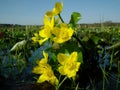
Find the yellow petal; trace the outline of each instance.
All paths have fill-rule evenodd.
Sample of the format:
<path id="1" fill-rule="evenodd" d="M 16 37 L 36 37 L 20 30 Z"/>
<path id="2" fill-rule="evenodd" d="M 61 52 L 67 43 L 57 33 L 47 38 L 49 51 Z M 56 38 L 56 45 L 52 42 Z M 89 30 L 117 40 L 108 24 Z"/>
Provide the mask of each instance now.
<path id="1" fill-rule="evenodd" d="M 75 77 L 77 72 L 78 71 L 80 66 L 80 62 L 72 62 L 72 64 L 69 68 L 69 71 L 67 75 L 70 79 L 70 77 Z"/>
<path id="2" fill-rule="evenodd" d="M 78 57 L 78 56 L 77 52 L 75 52 L 71 53 L 71 55 L 69 56 L 69 60 L 72 61 L 70 62 L 77 61 Z"/>
<path id="3" fill-rule="evenodd" d="M 56 37 L 57 36 L 61 33 L 59 33 L 60 28 L 56 27 L 55 26 L 53 30 L 52 31 L 52 35 L 53 33 Z"/>
<path id="4" fill-rule="evenodd" d="M 33 73 L 38 74 L 42 74 L 42 70 L 39 66 L 35 66 L 32 71 Z"/>
<path id="5" fill-rule="evenodd" d="M 55 75 L 54 75 L 52 70 L 50 69 L 48 69 L 45 74 L 44 72 L 39 78 L 37 82 L 40 83 L 47 81 L 53 85 L 58 85 L 59 82 Z"/>
<path id="6" fill-rule="evenodd" d="M 48 59 L 48 53 L 45 53 L 45 51 L 43 51 L 43 55 L 45 59 Z M 46 63 L 47 63 L 47 62 L 46 61 Z"/>
<path id="7" fill-rule="evenodd" d="M 48 38 L 43 38 L 45 39 L 42 39 L 38 41 L 41 46 L 46 40 L 47 42 Z"/>
<path id="8" fill-rule="evenodd" d="M 58 69 L 59 73 L 62 75 L 66 75 L 68 73 L 64 71 L 66 70 L 65 69 L 64 66 L 60 66 Z"/>
<path id="9" fill-rule="evenodd" d="M 39 40 L 39 34 L 38 33 L 34 33 L 34 37 L 32 37 L 32 39 L 34 42 L 38 42 Z"/>
<path id="10" fill-rule="evenodd" d="M 44 17 L 44 25 L 46 26 L 50 26 L 48 27 L 53 28 L 54 24 L 54 17 L 52 15 L 50 19 L 46 14 Z M 50 12 L 49 11 L 49 13 L 50 13 Z M 52 14 L 52 13 L 51 12 L 51 14 Z"/>
<path id="11" fill-rule="evenodd" d="M 40 37 L 45 38 L 49 38 L 51 34 L 51 31 L 49 27 L 45 27 L 45 28 L 39 31 L 39 33 Z"/>
<path id="12" fill-rule="evenodd" d="M 53 42 L 59 43 L 59 44 L 64 42 L 63 39 L 56 37 L 52 39 L 55 41 Z"/>
<path id="13" fill-rule="evenodd" d="M 63 43 L 71 39 L 72 35 L 73 35 L 74 31 L 73 29 L 68 27 L 67 24 L 63 23 L 62 23 L 60 28 L 53 28 L 56 30 L 53 30 L 53 33 L 55 36 L 53 39 L 54 42 L 59 43 Z"/>
<path id="14" fill-rule="evenodd" d="M 58 79 L 53 75 L 52 78 L 51 76 L 49 82 L 53 85 L 58 85 L 59 83 Z"/>
<path id="15" fill-rule="evenodd" d="M 57 2 L 56 1 L 55 8 L 60 12 L 61 12 L 63 7 L 63 3 Z"/>
<path id="16" fill-rule="evenodd" d="M 47 11 L 45 15 L 47 15 L 49 17 L 53 17 L 54 15 L 55 14 L 51 11 Z"/>
<path id="17" fill-rule="evenodd" d="M 37 37 L 32 37 L 32 39 L 34 42 L 38 42 L 39 41 Z"/>
<path id="18" fill-rule="evenodd" d="M 45 74 L 44 74 L 40 75 L 40 76 L 37 81 L 37 83 L 41 83 L 49 80 L 49 76 L 48 78 Z"/>
<path id="19" fill-rule="evenodd" d="M 71 71 L 67 74 L 68 78 L 75 77 L 76 75 L 76 71 Z"/>
<path id="20" fill-rule="evenodd" d="M 64 5 L 59 2 L 58 1 L 55 5 L 55 8 L 54 6 L 53 11 L 54 15 L 55 15 L 59 14 L 62 10 L 63 6 Z"/>
<path id="21" fill-rule="evenodd" d="M 67 75 L 68 78 L 71 78 L 72 76 L 73 80 L 76 75 L 77 71 L 78 71 L 80 66 L 80 62 L 77 62 L 78 57 L 77 54 L 78 56 L 77 52 L 73 52 L 68 56 L 64 54 L 60 54 L 62 53 L 58 54 L 58 58 L 57 56 L 58 60 L 58 62 L 62 65 L 58 68 L 58 72 L 59 71 L 61 75 Z M 64 57 L 65 57 L 65 58 L 64 59 Z"/>
<path id="22" fill-rule="evenodd" d="M 60 27 L 68 28 L 68 25 L 66 23 L 62 23 L 61 22 Z"/>
<path id="23" fill-rule="evenodd" d="M 64 54 L 60 53 L 57 55 L 58 61 L 61 65 L 65 65 L 64 64 L 66 61 L 68 57 Z"/>

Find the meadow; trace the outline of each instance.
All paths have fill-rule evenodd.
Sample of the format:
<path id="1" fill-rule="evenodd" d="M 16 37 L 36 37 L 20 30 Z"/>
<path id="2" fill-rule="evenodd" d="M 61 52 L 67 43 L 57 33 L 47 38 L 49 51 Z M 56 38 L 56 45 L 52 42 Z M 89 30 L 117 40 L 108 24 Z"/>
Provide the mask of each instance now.
<path id="1" fill-rule="evenodd" d="M 80 90 L 84 89 L 89 90 L 95 89 L 93 90 L 119 90 L 120 88 L 120 37 L 120 24 L 98 23 L 100 24 L 77 24 L 76 32 L 77 36 L 81 41 L 77 40 L 78 39 L 73 39 L 67 42 L 67 47 L 64 43 L 63 47 L 69 48 L 71 48 L 75 51 L 83 50 L 82 55 L 82 63 L 78 72 L 78 76 L 76 81 L 79 82 L 79 87 L 69 84 L 72 86 L 68 86 L 70 81 L 68 79 L 65 83 L 64 90 L 68 89 L 71 90 Z M 9 90 L 24 90 L 27 88 L 31 88 L 32 85 L 33 87 L 33 83 L 35 83 L 37 75 L 33 74 L 32 71 L 33 68 L 36 64 L 36 59 L 38 59 L 42 57 L 42 55 L 37 55 L 43 51 L 41 50 L 49 49 L 49 44 L 47 43 L 43 46 L 37 45 L 39 44 L 34 44 L 30 38 L 34 36 L 33 33 L 38 31 L 43 26 L 34 26 L 14 25 L 1 25 L 0 28 L 0 82 L 0 86 L 2 89 Z M 22 43 L 17 49 L 12 47 L 15 45 L 20 42 Z M 18 85 L 20 84 L 21 86 L 21 83 L 27 86 L 22 87 Z M 47 83 L 41 86 L 46 88 Z M 64 89 L 61 86 L 62 90 Z"/>
<path id="2" fill-rule="evenodd" d="M 120 90 L 120 23 L 105 22 L 90 24 L 78 24 L 78 22 L 81 18 L 81 14 L 77 12 L 72 12 L 70 20 L 67 24 L 63 19 L 60 13 L 62 12 L 63 7 L 63 3 L 56 2 L 54 8 L 50 11 L 46 12 L 43 19 L 44 25 L 39 26 L 35 25 L 9 25 L 11 24 L 4 25 L 0 24 L 0 90 Z"/>

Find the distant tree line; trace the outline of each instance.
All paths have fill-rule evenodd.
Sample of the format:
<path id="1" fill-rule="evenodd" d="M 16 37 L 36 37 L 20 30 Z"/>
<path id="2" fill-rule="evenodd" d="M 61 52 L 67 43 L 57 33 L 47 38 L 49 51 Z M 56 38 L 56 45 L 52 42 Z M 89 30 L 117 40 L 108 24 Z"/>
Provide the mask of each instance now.
<path id="1" fill-rule="evenodd" d="M 110 27 L 119 26 L 120 28 L 120 23 L 116 23 L 111 21 L 105 21 L 107 22 L 97 23 L 92 23 L 88 24 L 84 23 L 82 24 L 78 24 L 82 27 L 101 27 L 102 25 L 106 27 Z"/>
<path id="2" fill-rule="evenodd" d="M 116 22 L 108 21 L 104 21 L 106 22 L 98 23 L 82 23 L 77 25 L 80 25 L 82 27 L 100 27 L 101 25 L 108 26 L 120 26 L 120 22 Z M 21 27 L 32 26 L 41 27 L 43 25 L 26 25 L 12 24 L 0 24 L 0 28 L 4 28 L 4 27 L 8 28 L 17 27 Z"/>

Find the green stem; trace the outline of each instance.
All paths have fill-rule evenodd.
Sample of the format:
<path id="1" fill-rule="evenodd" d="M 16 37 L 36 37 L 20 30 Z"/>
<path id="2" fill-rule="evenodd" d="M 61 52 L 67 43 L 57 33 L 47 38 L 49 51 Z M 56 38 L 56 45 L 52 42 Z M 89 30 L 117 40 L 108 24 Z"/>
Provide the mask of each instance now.
<path id="1" fill-rule="evenodd" d="M 59 90 L 60 87 L 67 78 L 67 75 L 59 84 L 56 89 L 57 90 Z"/>
<path id="2" fill-rule="evenodd" d="M 116 85 L 116 90 L 118 90 L 119 86 L 119 82 L 120 74 L 120 61 L 118 61 L 118 75 Z"/>
<path id="3" fill-rule="evenodd" d="M 75 35 L 72 36 L 78 41 L 78 42 L 82 47 L 84 52 L 87 51 L 81 40 Z"/>
<path id="4" fill-rule="evenodd" d="M 105 64 L 104 62 L 103 74 L 103 83 L 102 90 L 105 90 Z"/>
<path id="5" fill-rule="evenodd" d="M 58 14 L 59 17 L 62 22 L 63 24 L 64 22 L 64 21 L 61 16 L 62 15 Z"/>
<path id="6" fill-rule="evenodd" d="M 113 47 L 112 54 L 110 60 L 110 65 L 109 70 L 111 70 L 113 61 L 114 49 Z"/>

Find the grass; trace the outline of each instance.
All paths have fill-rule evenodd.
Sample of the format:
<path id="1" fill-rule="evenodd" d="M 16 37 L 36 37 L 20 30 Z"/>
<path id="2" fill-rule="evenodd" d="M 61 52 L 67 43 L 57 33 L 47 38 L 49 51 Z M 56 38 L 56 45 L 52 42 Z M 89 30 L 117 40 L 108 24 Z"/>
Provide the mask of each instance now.
<path id="1" fill-rule="evenodd" d="M 83 70 L 80 70 L 78 76 L 79 76 L 78 80 L 79 82 L 75 88 L 71 90 L 82 90 L 79 88 L 83 88 L 94 89 L 98 88 L 97 85 L 103 89 L 101 90 L 107 90 L 107 84 L 109 87 L 110 79 L 109 81 L 110 75 L 109 77 L 108 73 L 112 75 L 113 72 L 116 76 L 117 75 L 116 79 L 113 79 L 116 81 L 115 86 L 116 90 L 120 89 L 120 61 L 119 63 L 120 55 L 119 57 L 120 52 L 119 47 L 120 49 L 120 44 L 118 44 L 120 41 L 120 36 L 119 29 L 120 31 L 120 26 L 116 25 L 117 26 L 104 26 L 104 24 L 100 24 L 103 26 L 79 26 L 78 24 L 77 30 L 77 35 L 80 40 L 81 38 L 82 44 L 83 44 L 85 48 L 85 52 L 83 52 L 83 60 L 87 60 L 83 62 L 87 62 L 84 64 L 82 64 L 81 69 Z M 29 58 L 31 58 L 33 54 L 35 54 L 40 46 L 38 45 L 34 45 L 31 40 L 30 40 L 33 35 L 33 33 L 38 31 L 41 27 L 37 26 L 22 26 L 16 25 L 18 26 L 12 26 L 8 27 L 4 26 L 0 28 L 1 30 L 0 32 L 4 32 L 5 36 L 2 36 L 0 39 L 0 75 L 5 77 L 7 80 L 7 82 L 15 81 L 17 80 L 19 82 L 35 82 L 35 78 L 38 76 L 32 74 L 31 72 L 32 68 L 35 64 L 36 63 Z M 10 52 L 10 49 L 18 42 L 23 40 L 25 40 L 27 44 L 24 45 L 22 49 L 19 49 L 12 52 Z M 100 70 L 100 68 L 102 72 L 101 76 L 97 74 L 97 70 Z M 81 78 L 82 76 L 85 82 L 83 83 Z M 102 82 L 102 86 L 100 84 L 101 80 Z M 81 49 L 82 49 L 80 45 L 78 45 Z M 108 62 L 106 62 L 106 59 L 108 59 Z M 99 79 L 100 76 L 103 79 Z M 70 87 L 66 86 L 67 89 Z M 85 84 L 87 85 L 82 85 L 83 84 L 81 83 Z M 91 64 L 91 65 L 89 64 L 90 62 Z M 94 61 L 95 59 L 95 63 Z"/>

